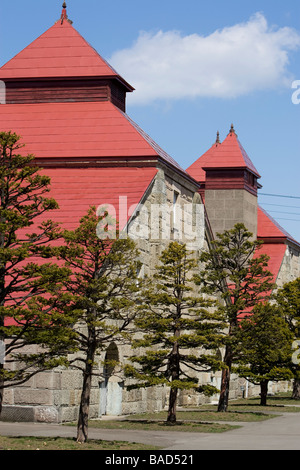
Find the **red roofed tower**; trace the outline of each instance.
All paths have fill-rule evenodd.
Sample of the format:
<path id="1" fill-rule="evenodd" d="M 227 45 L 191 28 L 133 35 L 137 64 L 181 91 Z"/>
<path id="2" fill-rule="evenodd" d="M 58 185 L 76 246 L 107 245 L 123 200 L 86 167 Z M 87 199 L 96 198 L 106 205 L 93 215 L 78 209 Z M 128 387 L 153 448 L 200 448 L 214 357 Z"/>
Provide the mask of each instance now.
<path id="1" fill-rule="evenodd" d="M 6 100 L 7 104 L 28 103 L 65 102 L 110 101 L 125 112 L 126 93 L 134 90 L 88 43 L 76 30 L 67 16 L 65 3 L 64 2 L 61 18 L 51 27 L 1 68 L 1 80 L 5 81 L 7 93 Z"/>
<path id="2" fill-rule="evenodd" d="M 221 144 L 218 133 L 217 139 L 213 146 L 193 164 L 186 171 L 200 183 L 200 192 L 205 200 L 205 204 L 209 219 L 214 235 L 219 232 L 232 228 L 236 223 L 241 222 L 256 236 L 257 232 L 257 190 L 260 186 L 258 182 L 260 176 L 252 162 L 238 139 L 237 135 L 232 124 L 229 134 Z"/>
<path id="3" fill-rule="evenodd" d="M 200 184 L 199 192 L 204 200 L 210 223 L 215 237 L 217 232 L 222 232 L 233 227 L 235 223 L 242 222 L 253 233 L 255 238 L 263 242 L 262 248 L 258 250 L 257 255 L 264 253 L 269 257 L 269 268 L 274 275 L 274 281 L 280 286 L 300 275 L 300 244 L 292 237 L 268 214 L 257 204 L 257 190 L 262 187 L 257 180 L 261 177 L 240 142 L 232 125 L 229 133 L 221 144 L 218 132 L 216 141 L 211 148 L 193 163 L 187 170 Z"/>
<path id="4" fill-rule="evenodd" d="M 160 168 L 168 168 L 196 190 L 197 186 L 190 176 L 137 125 L 126 115 L 126 94 L 134 90 L 98 53 L 79 33 L 68 18 L 65 1 L 60 19 L 39 37 L 3 66 L 0 70 L 0 80 L 4 81 L 6 86 L 6 104 L 0 107 L 0 127 L 3 132 L 11 130 L 21 136 L 26 146 L 24 151 L 35 155 L 37 164 L 44 168 L 51 179 L 54 198 L 58 200 L 61 212 L 53 217 L 59 217 L 60 221 L 70 221 L 74 227 L 89 205 L 116 204 L 119 196 L 127 197 L 129 206 L 139 203 Z"/>

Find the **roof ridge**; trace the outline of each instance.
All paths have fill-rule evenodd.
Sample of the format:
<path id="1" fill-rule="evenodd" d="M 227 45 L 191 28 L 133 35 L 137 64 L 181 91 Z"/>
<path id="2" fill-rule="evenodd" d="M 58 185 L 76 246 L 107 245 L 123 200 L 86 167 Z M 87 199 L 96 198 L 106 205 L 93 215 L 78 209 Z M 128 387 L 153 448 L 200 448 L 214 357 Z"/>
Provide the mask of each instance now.
<path id="1" fill-rule="evenodd" d="M 191 179 L 191 175 L 179 165 L 173 157 L 172 157 L 155 142 L 134 120 L 126 113 L 121 110 L 122 109 L 117 108 L 117 109 L 128 121 L 135 129 L 141 136 L 152 148 L 165 162 L 170 164 L 174 167 L 175 167 L 182 172 Z"/>

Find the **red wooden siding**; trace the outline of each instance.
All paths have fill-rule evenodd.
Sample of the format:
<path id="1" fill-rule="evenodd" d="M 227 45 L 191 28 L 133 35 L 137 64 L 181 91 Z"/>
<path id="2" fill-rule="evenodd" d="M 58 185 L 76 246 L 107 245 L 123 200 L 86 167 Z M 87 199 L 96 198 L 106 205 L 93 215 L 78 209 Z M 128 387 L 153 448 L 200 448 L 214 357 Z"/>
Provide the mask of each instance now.
<path id="1" fill-rule="evenodd" d="M 126 92 L 123 86 L 115 84 L 109 80 L 43 80 L 38 81 L 6 81 L 6 103 L 8 104 L 60 102 L 77 102 L 110 101 L 124 111 L 126 106 Z"/>

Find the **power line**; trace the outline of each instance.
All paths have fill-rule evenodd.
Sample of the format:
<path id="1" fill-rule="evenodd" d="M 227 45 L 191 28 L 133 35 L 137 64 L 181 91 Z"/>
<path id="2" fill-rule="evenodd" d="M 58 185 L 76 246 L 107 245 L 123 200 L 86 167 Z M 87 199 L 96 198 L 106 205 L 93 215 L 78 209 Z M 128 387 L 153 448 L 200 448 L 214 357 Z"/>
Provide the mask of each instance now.
<path id="1" fill-rule="evenodd" d="M 261 193 L 259 193 L 259 195 L 282 198 L 296 199 L 300 199 L 300 196 L 283 195 L 279 194 Z M 293 209 L 299 209 L 300 207 L 299 206 L 295 206 L 278 204 L 274 204 L 262 202 L 259 203 L 262 205 L 274 206 L 279 207 L 285 207 Z M 300 220 L 291 218 L 279 217 L 276 216 L 276 220 L 283 220 L 296 222 L 300 222 Z M 300 213 L 289 212 L 283 211 L 271 211 L 271 210 L 267 212 L 278 213 L 279 213 L 295 215 L 300 215 Z"/>
<path id="2" fill-rule="evenodd" d="M 274 206 L 278 207 L 282 207 L 291 208 L 300 209 L 300 206 L 294 206 L 288 205 L 276 204 L 261 202 L 260 203 L 261 205 Z"/>
<path id="3" fill-rule="evenodd" d="M 283 211 L 271 211 L 273 210 L 269 211 L 269 212 L 274 213 L 280 213 L 294 215 L 299 215 L 300 217 L 300 213 L 289 212 Z"/>
<path id="4" fill-rule="evenodd" d="M 276 197 L 289 198 L 296 199 L 300 199 L 300 195 L 299 197 L 297 196 L 280 195 L 278 194 L 261 193 L 260 193 L 258 194 L 260 195 L 269 196 Z"/>
<path id="5" fill-rule="evenodd" d="M 300 219 L 294 219 L 286 218 L 276 217 L 276 220 L 283 220 L 296 222 L 300 222 Z"/>

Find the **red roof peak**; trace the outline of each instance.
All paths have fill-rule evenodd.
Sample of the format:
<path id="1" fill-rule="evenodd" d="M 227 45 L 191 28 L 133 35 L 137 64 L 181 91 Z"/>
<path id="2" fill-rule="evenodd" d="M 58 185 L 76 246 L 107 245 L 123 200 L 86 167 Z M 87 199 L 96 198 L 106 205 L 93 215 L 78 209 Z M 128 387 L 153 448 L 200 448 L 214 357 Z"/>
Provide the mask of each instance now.
<path id="1" fill-rule="evenodd" d="M 205 182 L 206 178 L 206 169 L 240 169 L 244 168 L 253 173 L 257 178 L 261 178 L 259 174 L 239 140 L 233 125 L 232 123 L 229 133 L 222 143 L 219 137 L 219 133 L 218 131 L 216 141 L 207 152 L 206 152 L 191 165 L 186 171 L 195 179 L 200 182 Z"/>
<path id="2" fill-rule="evenodd" d="M 221 144 L 217 146 L 217 152 L 211 155 L 210 161 L 204 162 L 203 168 L 245 168 L 254 174 L 257 178 L 261 178 L 257 170 L 253 164 L 239 140 L 236 132 L 232 123 L 229 133 Z"/>
<path id="3" fill-rule="evenodd" d="M 134 90 L 107 62 L 81 35 L 74 27 L 68 18 L 65 3 L 63 7 L 61 18 L 45 32 L 9 61 L 0 68 L 0 80 L 8 80 L 33 79 L 38 80 L 42 79 L 75 78 L 104 78 L 115 79 L 122 83 L 128 92 Z"/>
<path id="4" fill-rule="evenodd" d="M 235 135 L 237 138 L 237 135 L 235 131 L 234 126 L 235 125 L 231 124 L 231 127 L 228 135 L 232 135 L 230 136 Z"/>

